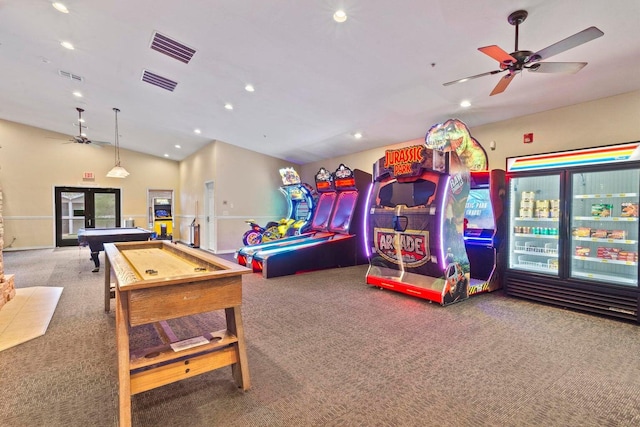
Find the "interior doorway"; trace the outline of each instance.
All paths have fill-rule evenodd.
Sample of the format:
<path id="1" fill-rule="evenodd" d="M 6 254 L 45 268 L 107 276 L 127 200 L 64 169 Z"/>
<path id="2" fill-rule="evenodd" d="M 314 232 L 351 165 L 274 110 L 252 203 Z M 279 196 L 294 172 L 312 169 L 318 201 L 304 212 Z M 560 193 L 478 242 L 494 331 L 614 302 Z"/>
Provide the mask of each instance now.
<path id="1" fill-rule="evenodd" d="M 77 231 L 82 228 L 112 228 L 121 226 L 121 206 L 120 189 L 108 188 L 62 187 L 55 187 L 55 212 L 56 234 L 56 246 L 78 246 Z"/>

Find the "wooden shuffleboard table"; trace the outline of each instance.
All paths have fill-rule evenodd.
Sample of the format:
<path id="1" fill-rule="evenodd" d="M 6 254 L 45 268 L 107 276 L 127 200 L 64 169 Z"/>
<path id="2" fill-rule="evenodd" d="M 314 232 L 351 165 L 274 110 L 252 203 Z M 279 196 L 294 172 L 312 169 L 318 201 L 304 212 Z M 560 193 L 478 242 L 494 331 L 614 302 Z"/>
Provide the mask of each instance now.
<path id="1" fill-rule="evenodd" d="M 115 280 L 116 341 L 118 358 L 119 396 L 119 426 L 131 426 L 131 396 L 142 392 L 226 366 L 231 366 L 232 375 L 238 387 L 246 391 L 250 384 L 241 312 L 242 288 L 242 275 L 252 270 L 201 251 L 165 241 L 149 241 L 145 242 L 105 243 L 105 288 L 108 295 L 113 273 Z M 191 338 L 179 340 L 168 325 L 167 320 L 216 310 L 225 310 L 226 329 L 219 331 L 199 331 Z M 158 347 L 132 350 L 130 344 L 131 328 L 146 324 L 153 324 L 164 344 Z"/>

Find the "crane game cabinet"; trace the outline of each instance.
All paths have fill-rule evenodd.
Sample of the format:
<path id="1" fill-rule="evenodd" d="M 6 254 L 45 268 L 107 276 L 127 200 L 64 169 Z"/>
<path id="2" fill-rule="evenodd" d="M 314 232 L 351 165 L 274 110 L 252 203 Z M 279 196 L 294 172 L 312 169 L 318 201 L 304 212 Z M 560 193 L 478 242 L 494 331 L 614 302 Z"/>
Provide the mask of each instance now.
<path id="1" fill-rule="evenodd" d="M 369 209 L 365 224 L 368 254 L 370 264 L 366 277 L 367 284 L 403 293 L 446 305 L 467 299 L 469 295 L 494 289 L 497 285 L 489 285 L 495 269 L 486 270 L 476 278 L 474 274 L 465 239 L 465 214 L 471 187 L 471 170 L 481 170 L 487 167 L 486 154 L 478 142 L 471 137 L 466 126 L 458 120 L 453 119 L 432 127 L 427 134 L 424 145 L 416 145 L 387 151 L 373 166 L 374 185 L 369 196 Z M 485 251 L 478 257 L 474 257 L 474 264 L 496 263 L 495 251 Z M 490 173 L 481 186 L 489 188 Z"/>

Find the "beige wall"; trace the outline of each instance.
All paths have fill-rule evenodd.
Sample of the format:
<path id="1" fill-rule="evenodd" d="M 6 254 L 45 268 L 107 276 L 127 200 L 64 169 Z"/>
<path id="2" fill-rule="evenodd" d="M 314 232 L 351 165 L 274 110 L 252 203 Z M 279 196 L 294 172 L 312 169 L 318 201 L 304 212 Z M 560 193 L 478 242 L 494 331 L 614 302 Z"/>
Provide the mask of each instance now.
<path id="1" fill-rule="evenodd" d="M 490 169 L 504 169 L 507 157 L 558 151 L 604 145 L 609 145 L 640 140 L 640 90 L 629 93 L 504 121 L 476 127 L 470 129 L 473 137 L 478 140 L 488 153 Z M 424 135 L 417 135 L 415 140 L 401 142 L 384 147 L 368 150 L 352 155 L 306 164 L 301 168 L 303 180 L 310 180 L 322 165 L 332 171 L 342 162 L 353 169 L 357 168 L 371 173 L 373 163 L 383 156 L 386 149 L 424 143 Z M 534 133 L 534 142 L 530 144 L 523 144 L 524 133 Z M 496 151 L 488 149 L 492 140 L 496 142 Z M 435 123 L 425 124 L 425 134 Z"/>
<path id="2" fill-rule="evenodd" d="M 241 246 L 241 236 L 248 228 L 244 221 L 251 218 L 264 225 L 267 221 L 280 219 L 286 212 L 285 199 L 278 189 L 282 185 L 278 170 L 283 167 L 294 166 L 304 181 L 313 184 L 314 175 L 321 166 L 334 171 L 341 162 L 354 169 L 360 169 L 370 173 L 374 162 L 384 155 L 384 149 L 422 143 L 424 135 L 417 135 L 416 139 L 333 159 L 296 166 L 284 161 L 220 142 L 213 142 L 180 163 L 122 149 L 122 165 L 132 174 L 124 180 L 106 178 L 105 174 L 114 164 L 113 147 L 97 148 L 76 144 L 63 144 L 67 136 L 11 122 L 0 120 L 0 183 L 4 191 L 4 241 L 11 249 L 55 247 L 53 188 L 60 185 L 122 188 L 122 219 L 134 218 L 137 225 L 146 226 L 148 189 L 174 190 L 174 237 L 187 243 L 190 224 L 196 216 L 196 201 L 198 206 L 197 221 L 201 228 L 200 246 L 218 253 L 233 252 Z M 573 106 L 473 128 L 470 133 L 488 150 L 490 168 L 504 168 L 506 157 L 620 143 L 640 140 L 640 90 Z M 207 222 L 205 182 L 213 182 L 215 196 L 209 223 Z M 522 144 L 523 133 L 534 133 L 534 144 Z M 96 180 L 88 182 L 82 179 L 83 172 L 94 172 Z M 495 152 L 488 149 L 491 140 L 498 144 Z M 425 132 L 434 124 L 425 124 Z"/>
<path id="3" fill-rule="evenodd" d="M 281 219 L 286 213 L 286 201 L 279 189 L 282 183 L 279 173 L 280 168 L 290 166 L 298 167 L 282 160 L 267 156 L 222 142 L 215 141 L 180 163 L 180 210 L 186 214 L 180 219 L 180 228 L 183 236 L 187 236 L 189 226 L 194 219 L 196 202 L 198 206 L 197 221 L 200 226 L 200 247 L 219 253 L 233 252 L 242 246 L 242 236 L 248 228 L 245 219 L 253 219 L 263 226 L 268 221 Z M 213 182 L 215 195 L 211 215 L 206 215 L 205 186 L 206 182 Z M 211 238 L 210 227 L 215 231 Z"/>
<path id="4" fill-rule="evenodd" d="M 132 174 L 125 179 L 106 178 L 106 174 L 114 165 L 114 148 L 110 146 L 99 148 L 89 145 L 66 143 L 68 136 L 7 121 L 0 120 L 0 181 L 4 194 L 4 243 L 9 249 L 48 248 L 55 247 L 54 187 L 61 186 L 120 188 L 122 196 L 121 219 L 134 218 L 136 225 L 147 227 L 147 207 L 146 196 L 148 188 L 179 189 L 178 162 L 121 149 L 121 164 Z M 95 180 L 83 180 L 83 172 L 94 172 Z"/>

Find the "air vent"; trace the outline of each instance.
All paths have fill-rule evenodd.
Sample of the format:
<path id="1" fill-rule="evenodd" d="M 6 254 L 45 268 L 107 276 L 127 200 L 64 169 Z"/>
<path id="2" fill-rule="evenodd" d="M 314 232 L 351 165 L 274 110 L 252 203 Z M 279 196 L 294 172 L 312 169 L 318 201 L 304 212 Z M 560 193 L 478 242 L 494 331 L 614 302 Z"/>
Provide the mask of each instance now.
<path id="1" fill-rule="evenodd" d="M 193 49 L 179 42 L 157 32 L 155 31 L 150 48 L 164 54 L 184 63 L 188 64 L 192 58 L 196 51 Z"/>
<path id="2" fill-rule="evenodd" d="M 177 82 L 153 73 L 147 70 L 143 70 L 142 81 L 143 81 L 167 90 L 173 92 L 176 86 L 177 86 Z"/>
<path id="3" fill-rule="evenodd" d="M 61 70 L 58 71 L 58 72 L 60 76 L 77 82 L 83 82 L 83 77 L 79 76 L 69 72 Z"/>

